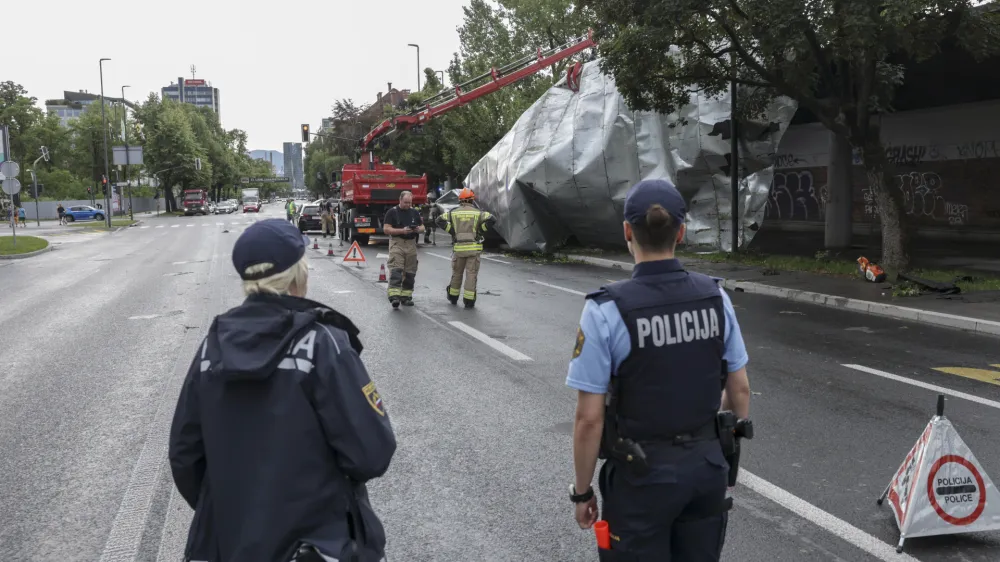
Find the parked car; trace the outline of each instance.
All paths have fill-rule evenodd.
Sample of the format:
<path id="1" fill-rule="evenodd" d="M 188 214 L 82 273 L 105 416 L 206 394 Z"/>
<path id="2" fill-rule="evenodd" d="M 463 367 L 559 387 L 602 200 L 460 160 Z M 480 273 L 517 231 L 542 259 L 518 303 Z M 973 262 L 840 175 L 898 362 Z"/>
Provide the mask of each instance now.
<path id="1" fill-rule="evenodd" d="M 301 232 L 316 231 L 322 231 L 321 211 L 319 205 L 307 205 L 302 208 L 301 213 L 298 219 L 298 226 Z"/>
<path id="2" fill-rule="evenodd" d="M 80 205 L 67 208 L 65 214 L 67 220 L 71 222 L 78 220 L 104 220 L 106 215 L 104 210 L 84 205 Z"/>

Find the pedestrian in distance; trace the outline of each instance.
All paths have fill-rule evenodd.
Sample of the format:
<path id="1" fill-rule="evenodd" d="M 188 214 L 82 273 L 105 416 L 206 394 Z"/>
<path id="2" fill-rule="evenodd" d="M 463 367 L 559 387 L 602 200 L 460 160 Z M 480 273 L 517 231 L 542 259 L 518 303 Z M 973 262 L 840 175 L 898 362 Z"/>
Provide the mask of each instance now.
<path id="1" fill-rule="evenodd" d="M 439 217 L 441 228 L 452 235 L 453 242 L 452 263 L 452 275 L 447 291 L 447 299 L 456 305 L 460 294 L 466 308 L 474 308 L 477 297 L 477 281 L 483 247 L 482 243 L 485 233 L 495 222 L 495 218 L 488 212 L 479 209 L 474 206 L 475 196 L 474 191 L 464 187 L 459 195 L 460 206 Z M 464 292 L 462 288 L 463 272 L 465 276 Z"/>
<path id="2" fill-rule="evenodd" d="M 22 227 L 26 227 L 26 212 L 24 207 L 19 207 L 18 210 L 18 217 Z"/>
<path id="3" fill-rule="evenodd" d="M 57 207 L 57 212 L 60 226 L 65 224 L 65 209 L 60 201 Z"/>
<path id="4" fill-rule="evenodd" d="M 170 432 L 169 459 L 175 486 L 195 512 L 189 531 L 184 561 L 189 562 L 321 562 L 331 560 L 369 562 L 384 561 L 385 532 L 369 501 L 366 483 L 385 474 L 397 446 L 386 408 L 361 359 L 362 346 L 357 328 L 346 316 L 307 298 L 308 270 L 305 258 L 306 238 L 285 220 L 268 218 L 249 226 L 235 243 L 231 260 L 242 280 L 246 301 L 216 318 L 196 352 L 179 396 Z"/>
<path id="5" fill-rule="evenodd" d="M 605 459 L 598 480 L 610 548 L 598 548 L 601 561 L 715 562 L 720 559 L 731 501 L 725 494 L 732 478 L 724 448 L 733 441 L 735 418 L 748 418 L 750 393 L 746 370 L 748 357 L 731 301 L 714 278 L 686 270 L 674 256 L 676 244 L 684 239 L 686 206 L 681 194 L 666 180 L 643 180 L 631 188 L 624 203 L 624 236 L 636 264 L 631 278 L 607 285 L 587 296 L 565 384 L 579 392 L 574 429 L 575 482 L 569 491 L 579 526 L 588 530 L 598 519 L 597 501 L 591 484 L 598 456 Z"/>
<path id="6" fill-rule="evenodd" d="M 286 207 L 286 219 L 289 223 L 294 224 L 295 220 L 295 204 L 293 199 L 289 198 L 286 202 L 285 209 Z"/>
<path id="7" fill-rule="evenodd" d="M 418 268 L 417 239 L 425 229 L 419 212 L 413 208 L 411 191 L 402 191 L 398 204 L 386 213 L 383 223 L 383 231 L 390 236 L 388 266 L 390 274 L 388 284 L 388 297 L 393 308 L 398 308 L 401 304 L 405 306 L 413 306 L 413 293 L 416 273 Z"/>

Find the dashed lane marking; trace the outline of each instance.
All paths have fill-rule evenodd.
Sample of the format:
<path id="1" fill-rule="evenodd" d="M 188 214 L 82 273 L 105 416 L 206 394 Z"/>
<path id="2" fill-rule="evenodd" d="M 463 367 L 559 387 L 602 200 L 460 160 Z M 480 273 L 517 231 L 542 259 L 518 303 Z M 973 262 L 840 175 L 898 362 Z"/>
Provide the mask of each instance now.
<path id="1" fill-rule="evenodd" d="M 141 226 L 138 228 L 143 229 L 147 229 L 151 227 L 149 226 Z"/>
<path id="2" fill-rule="evenodd" d="M 384 253 L 379 253 L 376 255 L 376 259 L 387 258 L 389 257 L 389 255 Z"/>
<path id="3" fill-rule="evenodd" d="M 443 259 L 450 261 L 452 259 L 449 257 L 438 254 L 430 252 L 427 252 L 427 254 L 438 258 Z"/>
<path id="4" fill-rule="evenodd" d="M 933 370 L 979 381 L 1000 386 L 1000 371 L 976 368 L 962 367 L 935 367 Z M 1000 365 L 990 365 L 999 369 Z"/>
<path id="5" fill-rule="evenodd" d="M 508 265 L 512 265 L 512 262 L 510 262 L 491 257 L 485 256 L 481 256 L 482 259 L 504 264 Z"/>
<path id="6" fill-rule="evenodd" d="M 831 533 L 882 561 L 889 562 L 919 562 L 916 558 L 904 553 L 897 554 L 893 546 L 855 527 L 850 524 L 742 468 L 738 476 L 739 483 Z"/>
<path id="7" fill-rule="evenodd" d="M 535 280 L 531 280 L 530 282 L 543 286 L 563 291 L 572 294 L 581 296 L 585 296 L 587 293 L 563 287 Z"/>
<path id="8" fill-rule="evenodd" d="M 842 366 L 852 369 L 881 377 L 898 382 L 908 384 L 943 394 L 963 399 L 998 409 L 1000 409 L 1000 402 L 994 401 L 970 394 L 915 380 L 860 365 L 848 364 L 843 364 Z"/>
<path id="9" fill-rule="evenodd" d="M 450 325 L 492 348 L 517 361 L 533 361 L 530 357 L 463 323 L 459 321 L 450 321 Z"/>
<path id="10" fill-rule="evenodd" d="M 161 229 L 166 227 L 163 225 L 158 225 L 160 226 L 157 226 L 154 228 Z"/>
<path id="11" fill-rule="evenodd" d="M 172 225 L 171 228 L 179 228 L 180 225 Z"/>
<path id="12" fill-rule="evenodd" d="M 148 315 L 144 315 L 134 316 L 127 318 L 130 320 L 143 320 L 154 319 L 160 317 L 160 315 L 158 314 L 152 314 Z"/>
<path id="13" fill-rule="evenodd" d="M 190 228 L 195 226 L 192 224 L 187 224 L 189 225 L 185 225 Z"/>
<path id="14" fill-rule="evenodd" d="M 223 222 L 217 222 L 216 225 L 219 226 L 223 226 L 226 224 Z"/>

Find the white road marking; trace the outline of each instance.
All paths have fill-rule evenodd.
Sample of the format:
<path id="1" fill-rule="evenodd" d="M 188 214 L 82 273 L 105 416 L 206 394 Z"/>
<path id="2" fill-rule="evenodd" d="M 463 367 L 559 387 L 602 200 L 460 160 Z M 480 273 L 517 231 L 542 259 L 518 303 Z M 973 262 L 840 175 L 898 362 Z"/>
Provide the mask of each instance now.
<path id="1" fill-rule="evenodd" d="M 202 224 L 202 227 L 207 228 L 207 227 L 211 227 L 213 225 L 206 223 Z"/>
<path id="2" fill-rule="evenodd" d="M 196 225 L 191 224 L 187 224 L 189 225 L 185 225 L 190 228 L 190 227 L 194 227 Z"/>
<path id="3" fill-rule="evenodd" d="M 333 291 L 334 294 L 344 294 L 353 293 L 353 291 L 349 290 L 341 290 L 339 291 Z"/>
<path id="4" fill-rule="evenodd" d="M 149 315 L 142 315 L 130 317 L 127 319 L 132 320 L 143 320 L 152 319 L 160 317 L 160 315 L 158 314 L 153 314 Z"/>
<path id="5" fill-rule="evenodd" d="M 540 285 L 559 290 L 572 294 L 581 296 L 585 296 L 587 293 L 555 285 L 550 284 L 535 280 L 531 280 L 530 282 Z"/>
<path id="6" fill-rule="evenodd" d="M 481 256 L 482 259 L 496 262 L 508 265 L 512 265 L 512 262 L 510 262 L 491 257 L 485 256 Z"/>
<path id="7" fill-rule="evenodd" d="M 216 225 L 220 226 L 224 226 L 226 224 L 223 222 L 217 222 Z"/>
<path id="8" fill-rule="evenodd" d="M 450 261 L 451 257 L 444 256 L 442 255 L 430 252 L 427 252 L 427 254 L 432 256 Z"/>
<path id="9" fill-rule="evenodd" d="M 188 261 L 180 261 L 176 262 L 173 262 L 172 265 L 183 265 L 189 263 Z"/>
<path id="10" fill-rule="evenodd" d="M 606 277 L 606 281 L 613 283 L 618 281 L 617 280 L 611 279 L 607 279 Z"/>
<path id="11" fill-rule="evenodd" d="M 379 253 L 376 255 L 376 259 L 387 258 L 389 257 L 389 255 L 384 253 Z"/>
<path id="12" fill-rule="evenodd" d="M 160 225 L 158 226 L 154 227 L 158 229 L 165 228 L 165 226 L 164 225 Z"/>
<path id="13" fill-rule="evenodd" d="M 517 361 L 533 361 L 531 358 L 475 329 L 459 321 L 452 321 L 448 324 L 454 327 L 487 345 L 495 350 L 500 352 Z"/>
<path id="14" fill-rule="evenodd" d="M 149 226 L 141 226 L 138 228 L 143 229 L 147 229 L 151 227 Z"/>
<path id="15" fill-rule="evenodd" d="M 175 225 L 177 224 L 173 225 L 172 224 L 171 228 L 177 228 L 181 225 Z"/>
<path id="16" fill-rule="evenodd" d="M 842 539 L 880 560 L 887 562 L 918 562 L 917 559 L 905 553 L 897 554 L 893 546 L 857 528 L 829 513 L 741 468 L 738 478 L 739 483 Z"/>
<path id="17" fill-rule="evenodd" d="M 859 371 L 889 379 L 894 381 L 912 385 L 939 393 L 967 400 L 998 409 L 1000 409 L 1000 402 L 994 401 L 970 394 L 915 380 L 860 365 L 848 364 L 842 364 L 842 366 Z"/>

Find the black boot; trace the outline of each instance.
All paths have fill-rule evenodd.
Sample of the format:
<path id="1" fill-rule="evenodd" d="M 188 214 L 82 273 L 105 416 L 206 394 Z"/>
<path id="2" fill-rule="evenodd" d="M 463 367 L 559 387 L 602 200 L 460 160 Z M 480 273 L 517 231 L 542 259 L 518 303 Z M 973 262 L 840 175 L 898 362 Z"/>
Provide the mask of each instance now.
<path id="1" fill-rule="evenodd" d="M 458 301 L 458 296 L 456 295 L 451 295 L 449 291 L 450 291 L 450 286 L 446 288 L 446 295 L 449 302 L 454 305 L 457 305 Z"/>
<path id="2" fill-rule="evenodd" d="M 412 297 L 403 297 L 402 300 L 402 305 L 407 306 L 414 306 L 414 303 Z"/>
<path id="3" fill-rule="evenodd" d="M 389 302 L 390 300 L 390 303 L 394 309 L 398 308 L 400 305 L 400 299 L 397 297 L 390 297 Z"/>
<path id="4" fill-rule="evenodd" d="M 465 299 L 463 299 L 464 305 L 466 309 L 469 309 L 474 308 L 475 304 L 475 300 Z"/>

